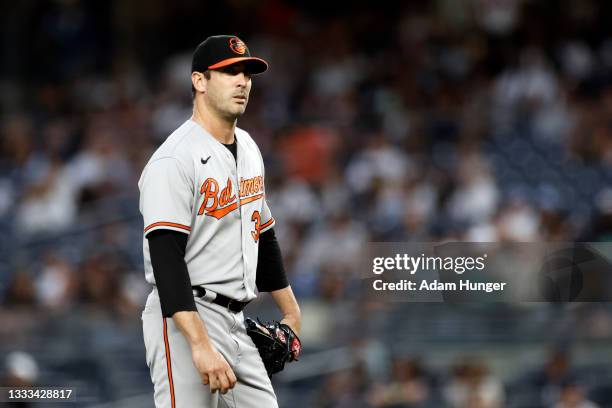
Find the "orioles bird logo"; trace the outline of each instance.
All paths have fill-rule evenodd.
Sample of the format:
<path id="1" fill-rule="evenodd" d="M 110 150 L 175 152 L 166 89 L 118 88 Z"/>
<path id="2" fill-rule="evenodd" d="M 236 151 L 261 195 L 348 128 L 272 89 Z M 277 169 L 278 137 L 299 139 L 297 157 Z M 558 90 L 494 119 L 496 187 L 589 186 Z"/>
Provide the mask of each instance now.
<path id="1" fill-rule="evenodd" d="M 229 45 L 232 51 L 238 54 L 245 54 L 246 50 L 247 49 L 245 44 L 243 41 L 236 37 L 232 37 L 229 42 Z"/>

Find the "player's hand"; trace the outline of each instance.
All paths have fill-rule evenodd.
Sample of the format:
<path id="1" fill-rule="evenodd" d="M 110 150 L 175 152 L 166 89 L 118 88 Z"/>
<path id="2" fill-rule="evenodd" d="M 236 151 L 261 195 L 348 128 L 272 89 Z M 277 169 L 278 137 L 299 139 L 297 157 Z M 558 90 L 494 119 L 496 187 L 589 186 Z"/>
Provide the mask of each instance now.
<path id="1" fill-rule="evenodd" d="M 203 383 L 210 386 L 211 394 L 219 390 L 224 394 L 230 389 L 234 387 L 237 381 L 235 374 L 225 359 L 215 348 L 198 347 L 192 349 L 192 356 L 194 364 L 201 376 Z"/>

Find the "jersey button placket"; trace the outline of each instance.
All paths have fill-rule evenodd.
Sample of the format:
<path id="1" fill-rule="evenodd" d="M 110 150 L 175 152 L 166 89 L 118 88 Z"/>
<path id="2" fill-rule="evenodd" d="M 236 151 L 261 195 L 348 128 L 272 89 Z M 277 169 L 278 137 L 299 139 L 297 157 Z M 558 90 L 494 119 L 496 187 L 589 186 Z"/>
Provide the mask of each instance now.
<path id="1" fill-rule="evenodd" d="M 231 173 L 236 190 L 236 196 L 238 205 L 238 209 L 234 212 L 234 216 L 238 219 L 242 218 L 241 217 L 240 198 L 240 185 L 238 181 L 239 180 L 238 173 L 238 161 L 234 159 L 233 155 L 230 155 L 230 160 L 233 160 L 235 164 L 236 165 L 232 168 Z"/>
<path id="2" fill-rule="evenodd" d="M 247 210 L 240 206 L 238 212 L 241 219 L 241 242 L 242 248 L 243 270 L 243 284 L 246 288 L 247 294 L 249 291 L 247 279 L 248 268 L 249 264 L 247 258 L 245 255 L 245 251 L 248 247 L 248 243 L 246 241 L 251 234 L 245 230 L 247 227 L 251 228 L 248 224 L 250 221 L 248 214 L 241 214 Z M 236 177 L 238 181 L 244 169 L 242 165 L 244 162 L 244 154 L 247 154 L 245 149 L 244 153 L 239 151 L 236 168 L 237 168 Z M 240 186 L 238 183 L 238 194 L 239 196 Z M 247 224 L 245 225 L 245 219 Z"/>

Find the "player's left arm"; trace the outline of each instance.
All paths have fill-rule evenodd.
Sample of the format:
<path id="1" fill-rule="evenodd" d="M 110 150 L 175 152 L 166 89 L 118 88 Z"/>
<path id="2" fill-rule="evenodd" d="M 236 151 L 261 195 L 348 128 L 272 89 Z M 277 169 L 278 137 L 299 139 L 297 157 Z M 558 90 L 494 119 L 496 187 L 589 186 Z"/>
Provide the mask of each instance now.
<path id="1" fill-rule="evenodd" d="M 286 324 L 298 335 L 300 334 L 301 326 L 301 314 L 299 306 L 290 286 L 285 288 L 270 292 L 270 293 L 281 312 L 283 316 L 281 323 Z"/>
<path id="2" fill-rule="evenodd" d="M 256 283 L 257 287 L 260 292 L 270 292 L 274 300 L 283 316 L 282 322 L 288 325 L 299 335 L 301 324 L 301 315 L 299 306 L 288 281 L 283 263 L 281 250 L 273 227 L 261 234 L 259 242 L 257 271 L 256 274 Z"/>
<path id="3" fill-rule="evenodd" d="M 283 316 L 281 323 L 287 324 L 298 336 L 301 328 L 301 312 L 288 280 L 283 263 L 281 250 L 274 230 L 275 222 L 266 199 L 264 199 L 261 218 L 262 224 L 261 232 L 259 237 L 258 256 L 258 261 L 256 273 L 256 283 L 257 287 L 260 292 L 270 292 L 274 300 Z M 265 169 L 262 155 L 258 147 L 257 149 L 262 165 L 262 172 L 265 179 Z"/>

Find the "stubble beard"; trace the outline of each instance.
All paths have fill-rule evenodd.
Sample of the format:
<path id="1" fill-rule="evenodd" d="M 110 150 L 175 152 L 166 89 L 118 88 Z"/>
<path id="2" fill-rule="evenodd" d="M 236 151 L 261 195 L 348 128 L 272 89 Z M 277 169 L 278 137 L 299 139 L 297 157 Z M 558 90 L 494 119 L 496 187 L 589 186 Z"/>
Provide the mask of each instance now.
<path id="1" fill-rule="evenodd" d="M 244 105 L 232 106 L 233 105 L 234 105 L 232 101 L 228 104 L 234 108 L 231 114 L 235 120 L 237 119 L 245 113 L 248 101 L 245 101 Z"/>
<path id="2" fill-rule="evenodd" d="M 246 106 L 248 102 L 248 98 L 244 105 L 237 105 L 233 103 L 232 98 L 224 104 L 216 103 L 219 101 L 214 101 L 213 106 L 218 115 L 225 120 L 229 122 L 235 122 L 238 118 L 244 114 L 246 110 Z"/>

